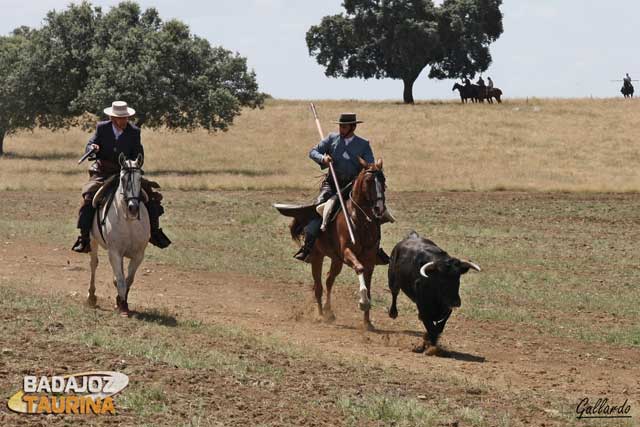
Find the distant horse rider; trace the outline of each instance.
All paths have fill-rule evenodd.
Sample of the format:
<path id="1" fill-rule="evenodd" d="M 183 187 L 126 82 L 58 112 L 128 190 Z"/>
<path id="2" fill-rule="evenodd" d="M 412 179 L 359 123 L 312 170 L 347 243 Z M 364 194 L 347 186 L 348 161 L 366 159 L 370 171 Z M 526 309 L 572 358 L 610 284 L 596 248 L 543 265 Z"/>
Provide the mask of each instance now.
<path id="1" fill-rule="evenodd" d="M 343 113 L 335 124 L 339 124 L 339 133 L 332 133 L 311 149 L 308 156 L 326 170 L 332 162 L 338 180 L 338 184 L 343 191 L 350 186 L 362 169 L 358 156 L 370 164 L 375 162 L 373 153 L 368 141 L 354 134 L 357 124 L 364 122 L 357 120 L 355 113 Z M 334 206 L 337 198 L 337 191 L 332 176 L 328 173 L 321 184 L 320 193 L 315 201 L 317 205 L 327 202 L 322 213 L 323 218 L 317 217 L 310 221 L 305 228 L 305 240 L 303 245 L 294 256 L 297 260 L 305 261 L 312 251 L 315 241 L 321 230 L 325 228 Z M 377 256 L 384 262 L 388 263 L 389 256 L 380 248 Z M 392 222 L 393 218 L 389 212 L 385 212 L 383 222 Z"/>
<path id="2" fill-rule="evenodd" d="M 466 87 L 467 87 L 471 86 L 471 82 L 468 76 L 463 79 L 464 85 Z"/>
<path id="3" fill-rule="evenodd" d="M 135 114 L 135 110 L 129 107 L 125 101 L 114 101 L 111 106 L 103 110 L 110 120 L 98 123 L 95 132 L 86 145 L 85 153 L 93 152 L 90 159 L 95 161 L 89 170 L 90 180 L 83 186 L 82 193 L 83 201 L 79 212 L 78 227 L 80 231 L 80 235 L 72 248 L 73 251 L 84 253 L 90 252 L 90 232 L 92 227 L 95 210 L 91 204 L 94 196 L 108 178 L 120 172 L 119 156 L 122 152 L 128 160 L 135 160 L 139 154 L 144 155 L 139 128 L 129 123 L 129 118 Z M 152 189 L 160 187 L 156 184 L 143 178 L 141 185 L 149 199 L 146 205 L 149 215 L 151 236 L 149 242 L 160 248 L 165 248 L 172 243 L 159 226 L 159 218 L 164 211 L 160 203 L 162 195 Z"/>
<path id="4" fill-rule="evenodd" d="M 632 85 L 632 80 L 628 73 L 627 72 L 624 78 L 623 77 L 624 86 L 627 87 L 631 87 Z"/>
<path id="5" fill-rule="evenodd" d="M 492 77 L 488 77 L 487 89 L 487 93 L 490 94 L 494 87 L 494 84 L 492 79 L 490 78 Z"/>
<path id="6" fill-rule="evenodd" d="M 478 87 L 478 94 L 480 99 L 483 100 L 487 97 L 486 85 L 482 77 L 480 75 L 476 83 Z"/>

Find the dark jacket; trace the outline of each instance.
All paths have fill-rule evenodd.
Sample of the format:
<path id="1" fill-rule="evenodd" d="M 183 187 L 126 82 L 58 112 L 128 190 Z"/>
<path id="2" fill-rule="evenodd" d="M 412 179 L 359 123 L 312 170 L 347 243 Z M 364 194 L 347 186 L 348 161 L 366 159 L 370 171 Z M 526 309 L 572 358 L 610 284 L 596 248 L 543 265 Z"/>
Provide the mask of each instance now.
<path id="1" fill-rule="evenodd" d="M 118 160 L 120 153 L 124 153 L 127 160 L 135 160 L 139 154 L 145 155 L 140 137 L 140 129 L 129 123 L 117 140 L 113 130 L 111 121 L 98 122 L 94 135 L 89 140 L 86 146 L 85 153 L 91 150 L 91 145 L 96 144 L 100 146 L 100 150 L 94 155 L 92 159 L 97 161 L 91 166 L 90 171 L 99 174 L 110 174 L 117 173 L 120 168 Z"/>
<path id="2" fill-rule="evenodd" d="M 358 136 L 354 135 L 353 140 L 347 145 L 343 138 L 337 133 L 331 133 L 324 139 L 310 150 L 309 157 L 321 166 L 322 169 L 327 168 L 322 162 L 324 154 L 329 154 L 333 159 L 333 165 L 338 179 L 341 183 L 348 183 L 355 179 L 362 168 L 357 158 L 360 157 L 368 163 L 374 163 L 374 156 L 368 140 L 362 138 Z"/>

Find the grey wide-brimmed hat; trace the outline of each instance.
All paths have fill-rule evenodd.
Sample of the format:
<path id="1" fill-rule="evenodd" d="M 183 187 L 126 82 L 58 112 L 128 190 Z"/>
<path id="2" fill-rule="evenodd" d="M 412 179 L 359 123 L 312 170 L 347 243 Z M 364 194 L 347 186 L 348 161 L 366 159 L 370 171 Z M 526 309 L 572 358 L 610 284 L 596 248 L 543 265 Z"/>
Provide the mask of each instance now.
<path id="1" fill-rule="evenodd" d="M 112 101 L 112 106 L 104 109 L 105 114 L 111 117 L 130 117 L 136 114 L 135 110 L 129 107 L 126 102 L 122 101 Z"/>
<path id="2" fill-rule="evenodd" d="M 356 115 L 355 113 L 342 113 L 340 116 L 339 120 L 333 123 L 340 124 L 356 124 L 363 123 L 363 121 L 361 121 L 357 120 Z"/>

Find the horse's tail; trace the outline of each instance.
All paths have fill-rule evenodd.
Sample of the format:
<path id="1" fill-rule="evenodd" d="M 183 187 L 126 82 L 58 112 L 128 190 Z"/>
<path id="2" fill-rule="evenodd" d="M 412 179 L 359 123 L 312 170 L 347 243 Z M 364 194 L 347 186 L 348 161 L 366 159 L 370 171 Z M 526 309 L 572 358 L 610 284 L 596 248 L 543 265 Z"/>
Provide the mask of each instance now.
<path id="1" fill-rule="evenodd" d="M 298 218 L 294 217 L 289 226 L 291 236 L 294 241 L 299 242 L 301 241 L 302 237 L 304 234 L 304 228 L 306 224 Z"/>

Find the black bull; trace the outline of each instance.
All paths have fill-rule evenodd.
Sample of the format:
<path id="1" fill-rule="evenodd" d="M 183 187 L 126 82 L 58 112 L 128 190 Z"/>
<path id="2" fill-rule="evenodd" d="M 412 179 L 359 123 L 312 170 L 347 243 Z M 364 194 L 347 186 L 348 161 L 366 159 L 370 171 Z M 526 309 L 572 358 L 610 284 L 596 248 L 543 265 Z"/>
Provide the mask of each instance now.
<path id="1" fill-rule="evenodd" d="M 429 346 L 434 349 L 429 351 L 435 352 L 438 339 L 444 328 L 453 308 L 459 307 L 461 303 L 459 294 L 460 276 L 472 269 L 480 272 L 480 267 L 472 262 L 451 257 L 443 250 L 430 240 L 420 237 L 416 232 L 412 232 L 395 246 L 392 253 L 388 271 L 388 285 L 392 294 L 392 301 L 388 316 L 395 319 L 399 313 L 396 306 L 398 293 L 401 289 L 417 306 L 420 318 L 427 330 L 422 344 L 413 351 L 422 352 Z"/>

